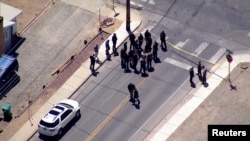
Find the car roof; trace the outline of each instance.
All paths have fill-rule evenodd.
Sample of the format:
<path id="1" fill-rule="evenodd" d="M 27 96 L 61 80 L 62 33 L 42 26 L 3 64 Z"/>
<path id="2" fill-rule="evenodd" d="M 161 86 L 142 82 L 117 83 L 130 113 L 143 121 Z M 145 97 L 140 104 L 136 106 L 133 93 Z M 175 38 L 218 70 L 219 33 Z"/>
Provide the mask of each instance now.
<path id="1" fill-rule="evenodd" d="M 65 105 L 57 104 L 55 105 L 54 105 L 52 109 L 44 116 L 42 120 L 45 122 L 49 123 L 53 123 L 58 117 L 59 119 L 59 117 L 62 113 L 68 109 L 70 108 L 63 106 Z"/>
<path id="2" fill-rule="evenodd" d="M 50 111 L 44 116 L 42 120 L 45 122 L 49 123 L 53 123 L 56 119 L 58 119 L 61 114 L 68 109 L 72 109 L 77 107 L 78 106 L 78 102 L 74 100 L 70 99 L 67 99 L 60 101 L 58 104 L 54 105 Z"/>

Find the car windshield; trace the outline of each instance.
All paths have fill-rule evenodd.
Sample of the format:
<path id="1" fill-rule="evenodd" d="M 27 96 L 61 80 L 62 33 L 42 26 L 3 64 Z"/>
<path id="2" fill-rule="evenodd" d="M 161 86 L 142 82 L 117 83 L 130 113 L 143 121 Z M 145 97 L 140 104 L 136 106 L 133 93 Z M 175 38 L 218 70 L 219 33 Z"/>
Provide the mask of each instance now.
<path id="1" fill-rule="evenodd" d="M 66 103 L 59 103 L 59 104 L 71 109 L 75 108 L 74 107 Z"/>
<path id="2" fill-rule="evenodd" d="M 55 127 L 59 124 L 59 120 L 57 119 L 55 122 L 51 123 L 46 122 L 42 120 L 40 121 L 40 125 L 42 125 L 46 127 L 51 128 Z"/>

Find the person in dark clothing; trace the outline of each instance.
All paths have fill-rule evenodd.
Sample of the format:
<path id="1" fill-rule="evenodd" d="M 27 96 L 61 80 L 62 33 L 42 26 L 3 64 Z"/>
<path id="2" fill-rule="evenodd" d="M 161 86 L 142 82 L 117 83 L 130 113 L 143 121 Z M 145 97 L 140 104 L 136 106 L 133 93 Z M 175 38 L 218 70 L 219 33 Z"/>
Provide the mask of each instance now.
<path id="1" fill-rule="evenodd" d="M 197 67 L 197 74 L 200 79 L 202 78 L 202 68 L 203 68 L 201 64 L 201 61 L 199 61 Z"/>
<path id="2" fill-rule="evenodd" d="M 116 33 L 114 33 L 112 37 L 113 47 L 112 49 L 114 53 L 118 50 L 116 50 L 117 38 Z"/>
<path id="3" fill-rule="evenodd" d="M 134 50 L 130 50 L 128 53 L 129 59 L 129 65 L 132 69 L 133 67 L 133 62 Z"/>
<path id="4" fill-rule="evenodd" d="M 106 49 L 106 56 L 107 60 L 111 60 L 111 56 L 109 52 L 110 48 L 109 41 L 108 39 L 105 43 Z"/>
<path id="5" fill-rule="evenodd" d="M 193 80 L 194 76 L 194 71 L 192 66 L 189 71 L 190 78 L 190 82 L 192 86 L 194 84 Z"/>
<path id="6" fill-rule="evenodd" d="M 147 37 L 149 38 L 147 39 L 145 49 L 146 53 L 151 52 L 152 48 L 151 49 L 152 43 L 152 38 L 151 37 Z"/>
<path id="7" fill-rule="evenodd" d="M 159 57 L 157 57 L 158 55 L 158 44 L 156 40 L 153 46 L 153 52 L 152 53 L 154 61 L 155 60 Z"/>
<path id="8" fill-rule="evenodd" d="M 121 50 L 120 52 L 121 64 L 122 68 L 125 68 L 125 57 L 127 50 L 127 41 L 126 43 L 125 41 L 124 46 Z"/>
<path id="9" fill-rule="evenodd" d="M 207 75 L 206 77 L 207 73 L 208 70 L 204 68 L 203 74 L 202 77 L 202 83 L 203 85 L 207 84 Z"/>
<path id="10" fill-rule="evenodd" d="M 135 52 L 133 55 L 133 67 L 134 71 L 137 71 L 137 67 L 136 69 L 138 63 L 138 59 L 139 59 L 137 54 Z"/>
<path id="11" fill-rule="evenodd" d="M 153 57 L 151 52 L 150 51 L 147 55 L 147 68 L 149 71 L 152 67 L 152 63 Z"/>
<path id="12" fill-rule="evenodd" d="M 151 35 L 151 34 L 147 29 L 144 34 L 145 40 L 147 41 L 149 37 L 150 39 Z"/>
<path id="13" fill-rule="evenodd" d="M 128 54 L 126 52 L 124 55 L 125 67 L 125 71 L 128 71 L 129 69 L 129 60 L 130 62 L 129 58 L 130 59 Z"/>
<path id="14" fill-rule="evenodd" d="M 144 38 L 142 34 L 140 33 L 139 37 L 138 38 L 138 48 L 142 48 L 142 46 Z"/>
<path id="15" fill-rule="evenodd" d="M 166 37 L 166 35 L 164 31 L 163 30 L 160 34 L 161 46 L 163 50 L 167 51 Z"/>
<path id="16" fill-rule="evenodd" d="M 134 96 L 134 100 L 133 103 L 137 108 L 138 110 L 140 107 L 140 103 L 138 90 L 136 89 L 135 88 L 133 92 Z"/>
<path id="17" fill-rule="evenodd" d="M 130 44 L 130 50 L 134 50 L 135 42 L 135 36 L 132 32 L 129 36 Z"/>
<path id="18" fill-rule="evenodd" d="M 143 74 L 146 74 L 146 62 L 144 58 L 141 58 L 140 63 L 140 72 L 141 74 L 143 70 Z"/>
<path id="19" fill-rule="evenodd" d="M 95 61 L 96 63 L 95 58 L 95 54 L 94 54 L 90 56 L 90 69 L 93 73 L 95 66 Z"/>
<path id="20" fill-rule="evenodd" d="M 128 88 L 130 96 L 130 100 L 131 102 L 134 101 L 134 90 L 136 90 L 136 88 L 134 84 L 133 83 L 129 83 L 128 86 Z"/>

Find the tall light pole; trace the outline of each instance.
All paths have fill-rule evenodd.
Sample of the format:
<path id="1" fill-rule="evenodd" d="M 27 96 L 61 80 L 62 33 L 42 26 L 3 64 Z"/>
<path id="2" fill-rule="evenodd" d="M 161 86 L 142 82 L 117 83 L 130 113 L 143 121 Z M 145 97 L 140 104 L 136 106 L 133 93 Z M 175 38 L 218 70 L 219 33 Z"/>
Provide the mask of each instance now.
<path id="1" fill-rule="evenodd" d="M 127 0 L 126 3 L 126 30 L 129 31 L 130 31 L 130 0 Z"/>

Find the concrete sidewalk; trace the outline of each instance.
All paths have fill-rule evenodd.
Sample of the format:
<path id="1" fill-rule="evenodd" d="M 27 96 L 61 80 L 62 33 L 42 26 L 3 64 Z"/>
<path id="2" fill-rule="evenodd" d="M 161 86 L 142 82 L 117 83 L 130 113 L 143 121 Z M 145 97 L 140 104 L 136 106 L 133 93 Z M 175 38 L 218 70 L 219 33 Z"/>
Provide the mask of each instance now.
<path id="1" fill-rule="evenodd" d="M 50 110 L 53 105 L 53 104 L 57 103 L 62 100 L 68 98 L 85 82 L 92 74 L 89 68 L 90 64 L 90 60 L 88 59 L 87 61 L 82 63 L 81 67 L 73 74 L 72 75 L 53 95 L 46 103 L 43 104 L 39 110 L 37 110 L 35 114 L 31 116 L 31 118 L 8 140 L 13 141 L 18 141 L 23 140 L 21 141 L 28 140 L 37 130 L 38 124 L 42 117 Z M 126 25 L 124 21 L 123 23 L 115 32 L 118 38 L 117 43 L 117 47 L 119 47 L 123 42 L 123 41 L 127 39 L 129 34 L 126 30 Z M 130 27 L 132 32 L 136 30 L 140 25 L 141 24 L 141 20 L 139 16 L 132 13 L 131 14 L 131 22 Z M 105 40 L 104 43 L 100 45 L 98 58 L 101 62 L 105 62 L 106 58 L 105 51 Z M 118 7 L 116 9 L 117 12 L 121 12 L 118 17 L 120 19 L 125 19 L 124 13 L 124 8 Z M 112 12 L 111 10 L 107 8 L 103 8 L 102 11 L 107 11 L 103 13 L 109 13 L 107 16 L 109 16 L 110 12 L 111 11 L 112 16 L 113 14 L 113 10 Z M 100 68 L 100 64 L 96 64 L 96 69 Z M 107 39 L 111 40 L 112 36 L 112 35 Z M 110 46 L 112 47 L 112 42 L 110 42 Z"/>

